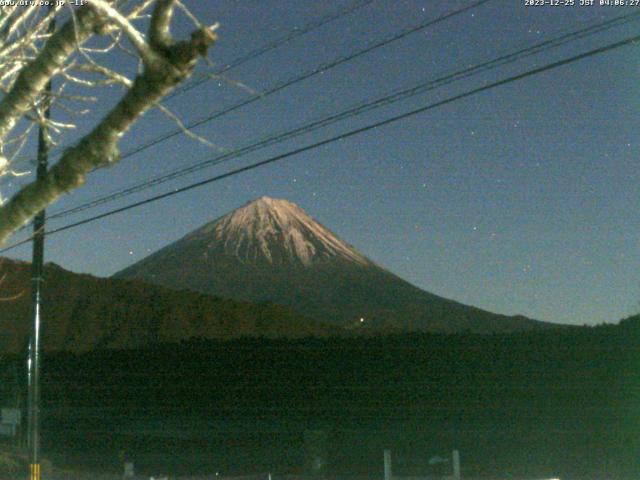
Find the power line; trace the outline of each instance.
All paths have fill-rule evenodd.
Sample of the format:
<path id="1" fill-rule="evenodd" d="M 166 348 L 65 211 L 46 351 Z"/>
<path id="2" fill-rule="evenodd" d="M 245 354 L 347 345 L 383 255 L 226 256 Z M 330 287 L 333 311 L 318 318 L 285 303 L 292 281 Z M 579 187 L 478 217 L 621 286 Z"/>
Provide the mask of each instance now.
<path id="1" fill-rule="evenodd" d="M 201 119 L 186 125 L 188 131 L 253 103 L 326 71 L 353 60 L 380 48 L 402 39 L 409 35 L 442 22 L 448 19 L 467 12 L 493 0 L 478 0 L 466 6 L 453 10 L 434 19 L 428 20 L 414 26 L 405 29 L 382 40 L 373 43 L 361 49 L 318 66 L 301 74 L 276 85 L 265 92 L 259 93 Z M 177 128 L 128 151 L 121 155 L 120 160 L 127 158 L 185 132 L 183 128 Z"/>
<path id="2" fill-rule="evenodd" d="M 232 69 L 237 67 L 268 52 L 273 50 L 279 46 L 329 23 L 348 15 L 359 9 L 371 4 L 374 0 L 363 0 L 365 1 L 355 2 L 349 6 L 342 10 L 309 23 L 299 29 L 294 29 L 287 35 L 283 37 L 256 49 L 244 55 L 239 57 L 203 78 L 192 82 L 188 85 L 178 88 L 164 99 L 169 100 L 210 80 L 212 75 L 221 75 Z"/>
<path id="3" fill-rule="evenodd" d="M 269 136 L 258 141 L 235 150 L 156 177 L 129 187 L 99 197 L 83 204 L 50 215 L 49 219 L 61 218 L 76 213 L 116 200 L 178 178 L 210 166 L 215 165 L 240 157 L 257 150 L 298 136 L 363 113 L 443 86 L 536 54 L 611 28 L 638 19 L 640 12 L 634 12 L 572 32 L 536 44 L 496 58 L 417 85 L 413 87 L 388 94 L 375 100 L 359 104 L 339 113 L 309 123 L 297 128 Z"/>
<path id="4" fill-rule="evenodd" d="M 384 39 L 371 44 L 357 51 L 319 66 L 298 76 L 279 84 L 267 91 L 249 98 L 197 121 L 187 125 L 185 129 L 190 130 L 268 96 L 295 84 L 366 54 L 376 49 L 380 48 L 414 33 L 476 8 L 493 0 L 479 0 L 466 6 L 448 12 L 434 19 L 428 20 L 417 25 L 407 28 Z M 182 127 L 160 136 L 121 155 L 120 160 L 125 159 L 184 132 Z"/>
<path id="5" fill-rule="evenodd" d="M 233 60 L 222 67 L 206 74 L 203 78 L 194 81 L 189 84 L 175 89 L 175 90 L 163 99 L 166 101 L 180 95 L 212 79 L 213 77 L 221 75 L 232 69 L 240 66 L 262 55 L 267 53 L 288 42 L 296 38 L 304 35 L 314 30 L 348 15 L 374 2 L 376 0 L 361 0 L 355 2 L 343 9 L 337 12 L 312 21 L 302 26 L 301 28 L 293 30 L 286 35 L 282 37 L 255 49 Z M 51 149 L 51 153 L 58 153 L 72 146 L 70 143 Z M 23 158 L 18 163 L 33 160 L 30 158 Z"/>
<path id="6" fill-rule="evenodd" d="M 202 119 L 187 124 L 185 128 L 178 128 L 164 134 L 160 135 L 146 143 L 133 148 L 121 155 L 120 160 L 126 159 L 167 140 L 183 133 L 185 129 L 190 130 L 244 107 L 312 77 L 362 56 L 370 52 L 404 38 L 413 33 L 417 32 L 478 7 L 493 0 L 479 0 L 473 3 L 442 15 L 434 19 L 428 20 L 414 26 L 407 28 L 384 39 L 373 43 L 361 49 L 317 66 L 310 70 L 282 82 L 261 93 L 253 95 L 248 98 L 221 110 L 215 112 Z M 70 144 L 60 148 L 68 148 Z"/>
<path id="7" fill-rule="evenodd" d="M 640 41 L 640 35 L 638 35 L 558 61 L 491 83 L 425 106 L 352 130 L 269 158 L 192 184 L 137 202 L 45 232 L 46 236 L 52 235 L 119 213 L 141 206 L 206 185 L 300 154 L 380 127 L 385 126 L 416 115 L 510 83 L 535 75 L 606 52 L 632 44 Z M 2 249 L 0 253 L 4 253 L 31 240 L 29 238 Z"/>

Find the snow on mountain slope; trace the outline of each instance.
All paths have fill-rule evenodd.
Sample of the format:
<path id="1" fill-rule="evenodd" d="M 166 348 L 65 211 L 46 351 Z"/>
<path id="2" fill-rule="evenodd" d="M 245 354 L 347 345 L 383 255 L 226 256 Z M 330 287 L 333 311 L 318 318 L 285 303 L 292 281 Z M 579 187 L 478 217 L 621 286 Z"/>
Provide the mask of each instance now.
<path id="1" fill-rule="evenodd" d="M 284 200 L 262 197 L 202 227 L 116 274 L 117 277 L 139 279 L 174 289 L 198 291 L 222 297 L 259 303 L 268 302 L 291 307 L 305 317 L 343 327 L 364 324 L 368 328 L 407 331 L 423 330 L 447 332 L 471 331 L 480 332 L 514 331 L 541 327 L 541 323 L 521 317 L 507 317 L 462 304 L 422 290 L 380 267 L 314 220 L 295 204 Z"/>
<path id="2" fill-rule="evenodd" d="M 244 262 L 253 262 L 263 259 L 272 264 L 287 261 L 297 262 L 307 266 L 313 263 L 337 257 L 362 265 L 373 265 L 369 260 L 353 248 L 338 238 L 334 234 L 314 220 L 295 204 L 287 201 L 264 196 L 206 225 L 184 238 L 185 242 L 205 238 L 212 240 L 211 246 L 222 245 L 225 253 L 234 256 Z"/>

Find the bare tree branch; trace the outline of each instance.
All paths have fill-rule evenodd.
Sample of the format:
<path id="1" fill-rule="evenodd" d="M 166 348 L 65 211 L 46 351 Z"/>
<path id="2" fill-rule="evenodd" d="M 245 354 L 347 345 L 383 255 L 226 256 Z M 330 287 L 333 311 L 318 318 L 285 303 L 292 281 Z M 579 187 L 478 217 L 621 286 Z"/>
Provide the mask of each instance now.
<path id="1" fill-rule="evenodd" d="M 143 62 L 150 64 L 155 63 L 159 61 L 158 55 L 146 41 L 144 37 L 129 21 L 129 20 L 104 0 L 92 0 L 91 4 L 92 8 L 96 9 L 101 15 L 104 18 L 120 27 L 131 43 L 134 46 Z"/>
<path id="2" fill-rule="evenodd" d="M 101 21 L 93 10 L 86 8 L 81 8 L 75 22 L 70 20 L 48 40 L 45 46 L 34 61 L 22 69 L 11 89 L 0 101 L 0 144 L 16 124 L 35 103 L 52 77 L 62 69 L 65 62 L 76 49 L 76 40 L 82 42 L 91 36 L 93 29 L 97 27 Z"/>
<path id="3" fill-rule="evenodd" d="M 0 207 L 0 244 L 38 212 L 64 194 L 82 185 L 88 173 L 95 169 L 112 165 L 119 160 L 119 140 L 148 109 L 158 105 L 159 101 L 192 73 L 198 58 L 205 56 L 210 46 L 216 39 L 215 26 L 211 28 L 201 28 L 193 32 L 189 41 L 173 42 L 169 32 L 174 0 L 159 0 L 154 9 L 148 32 L 149 44 L 122 14 L 115 15 L 112 7 L 102 0 L 96 0 L 92 4 L 92 9 L 79 9 L 75 23 L 71 20 L 50 38 L 35 60 L 21 71 L 12 89 L 0 103 L 0 141 L 36 102 L 38 96 L 51 76 L 61 71 L 65 62 L 73 52 L 77 44 L 85 41 L 102 21 L 112 22 L 122 29 L 143 59 L 144 67 L 120 101 L 89 134 L 73 147 L 66 150 L 44 179 L 33 182 L 24 187 L 5 204 Z M 28 79 L 31 83 L 28 87 L 24 84 Z M 110 76 L 110 72 L 102 71 L 106 76 Z"/>
<path id="4" fill-rule="evenodd" d="M 190 138 L 199 142 L 211 148 L 213 148 L 221 152 L 228 152 L 229 150 L 220 146 L 215 144 L 207 139 L 191 131 L 178 116 L 174 113 L 167 107 L 159 102 L 156 106 L 157 108 L 170 119 L 182 130 L 183 134 Z"/>
<path id="5" fill-rule="evenodd" d="M 154 49 L 160 50 L 169 46 L 172 41 L 170 27 L 172 17 L 175 4 L 175 0 L 159 0 L 159 2 L 154 10 L 151 18 L 150 33 L 150 43 Z"/>

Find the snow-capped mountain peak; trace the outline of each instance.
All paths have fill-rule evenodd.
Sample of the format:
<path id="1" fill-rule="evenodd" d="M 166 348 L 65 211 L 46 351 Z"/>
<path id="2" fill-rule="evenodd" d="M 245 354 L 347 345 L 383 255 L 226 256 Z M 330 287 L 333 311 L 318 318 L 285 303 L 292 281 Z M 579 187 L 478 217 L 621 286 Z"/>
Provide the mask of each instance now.
<path id="1" fill-rule="evenodd" d="M 212 248 L 222 246 L 226 254 L 234 256 L 244 262 L 252 262 L 264 260 L 272 264 L 292 261 L 306 266 L 314 263 L 328 260 L 337 257 L 362 265 L 372 265 L 369 260 L 310 217 L 304 210 L 289 201 L 263 196 L 228 214 L 192 233 L 187 238 L 207 238 Z"/>
<path id="2" fill-rule="evenodd" d="M 423 330 L 447 332 L 466 331 L 481 332 L 515 331 L 537 328 L 544 324 L 524 318 L 502 316 L 464 305 L 421 290 L 373 263 L 291 202 L 265 197 L 261 197 L 209 223 L 115 275 L 120 278 L 139 279 L 178 290 L 190 290 L 238 300 L 261 303 L 268 302 L 291 308 L 308 318 L 350 328 L 356 321 L 367 328 L 407 331 Z"/>

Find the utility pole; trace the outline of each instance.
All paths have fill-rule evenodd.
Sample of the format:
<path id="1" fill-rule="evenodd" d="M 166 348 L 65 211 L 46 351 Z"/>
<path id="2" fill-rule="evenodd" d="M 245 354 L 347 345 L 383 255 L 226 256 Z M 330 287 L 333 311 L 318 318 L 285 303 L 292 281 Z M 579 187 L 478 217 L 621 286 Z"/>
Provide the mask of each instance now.
<path id="1" fill-rule="evenodd" d="M 32 321 L 29 347 L 28 370 L 28 436 L 29 462 L 29 480 L 40 480 L 41 476 L 40 467 L 40 363 L 41 317 L 44 250 L 44 232 L 46 216 L 44 208 L 34 217 L 34 226 L 31 281 L 32 301 Z M 47 176 L 49 145 L 47 124 L 39 125 L 36 181 L 42 181 Z M 50 110 L 52 85 L 50 80 L 44 90 L 42 103 L 45 121 L 50 118 Z M 47 31 L 52 34 L 55 29 L 55 20 L 53 3 L 52 1 L 47 13 L 52 15 Z"/>
<path id="2" fill-rule="evenodd" d="M 453 450 L 452 454 L 453 472 L 453 476 L 454 480 L 460 480 L 461 478 L 460 461 L 460 455 L 458 450 Z"/>
<path id="3" fill-rule="evenodd" d="M 392 469 L 391 450 L 387 449 L 385 449 L 383 453 L 384 463 L 384 480 L 392 480 L 393 476 L 392 471 Z"/>

